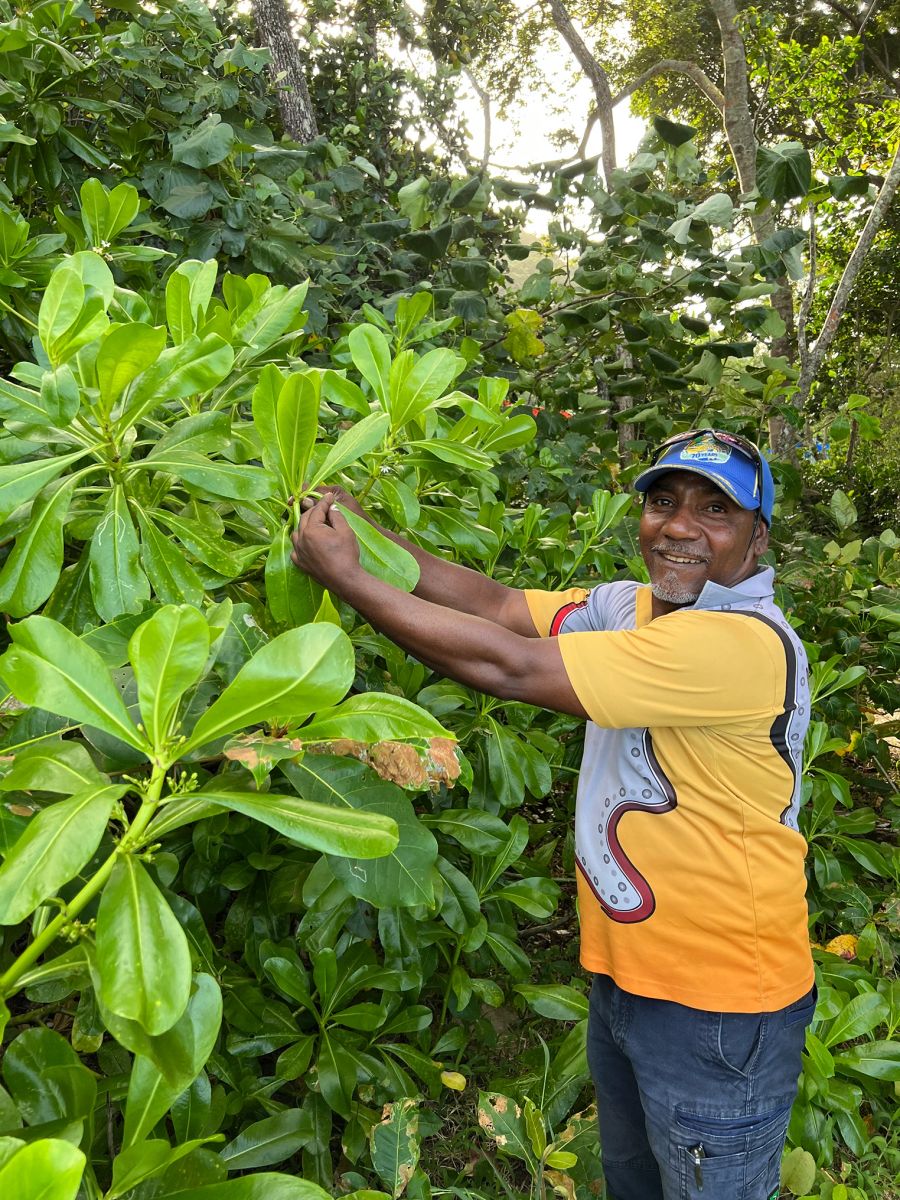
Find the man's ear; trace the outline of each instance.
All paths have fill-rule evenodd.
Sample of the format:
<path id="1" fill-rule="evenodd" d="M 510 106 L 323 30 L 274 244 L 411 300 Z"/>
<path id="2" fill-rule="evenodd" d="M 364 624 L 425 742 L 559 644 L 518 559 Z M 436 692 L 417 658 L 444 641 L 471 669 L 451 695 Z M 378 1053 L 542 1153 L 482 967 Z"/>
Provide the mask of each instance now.
<path id="1" fill-rule="evenodd" d="M 769 543 L 769 529 L 768 525 L 764 519 L 760 519 L 758 527 L 750 548 L 750 552 L 757 560 L 767 551 Z"/>

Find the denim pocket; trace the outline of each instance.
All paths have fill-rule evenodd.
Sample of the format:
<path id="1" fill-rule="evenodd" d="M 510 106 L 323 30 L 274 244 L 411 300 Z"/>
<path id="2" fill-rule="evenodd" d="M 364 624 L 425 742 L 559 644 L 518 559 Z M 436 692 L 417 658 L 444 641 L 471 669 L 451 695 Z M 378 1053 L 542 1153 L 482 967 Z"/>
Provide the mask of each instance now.
<path id="1" fill-rule="evenodd" d="M 816 1006 L 818 994 L 815 983 L 811 990 L 805 995 L 787 1007 L 783 1011 L 785 1026 L 789 1026 L 802 1022 L 807 1025 L 811 1022 Z"/>
<path id="2" fill-rule="evenodd" d="M 680 1200 L 763 1200 L 777 1186 L 781 1154 L 790 1113 L 789 1105 L 762 1115 L 727 1117 L 698 1116 L 679 1108 L 676 1112 L 674 1135 L 680 1185 Z"/>
<path id="3" fill-rule="evenodd" d="M 716 1064 L 724 1067 L 744 1079 L 748 1078 L 758 1057 L 765 1039 L 768 1018 L 768 1014 L 722 1013 L 709 1013 L 708 1041 L 711 1057 Z"/>

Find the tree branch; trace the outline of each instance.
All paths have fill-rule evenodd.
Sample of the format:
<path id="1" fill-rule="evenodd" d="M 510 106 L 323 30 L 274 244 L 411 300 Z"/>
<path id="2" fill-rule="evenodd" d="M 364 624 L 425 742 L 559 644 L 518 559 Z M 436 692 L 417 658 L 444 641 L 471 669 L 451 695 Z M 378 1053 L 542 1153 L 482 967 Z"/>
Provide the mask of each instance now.
<path id="1" fill-rule="evenodd" d="M 613 97 L 611 102 L 614 107 L 652 79 L 662 74 L 681 74 L 689 77 L 719 111 L 723 112 L 725 105 L 725 96 L 721 91 L 698 65 L 688 60 L 663 59 L 646 70 Z"/>
<path id="2" fill-rule="evenodd" d="M 571 50 L 590 81 L 595 94 L 597 115 L 603 135 L 602 156 L 603 170 L 607 183 L 616 165 L 615 131 L 612 110 L 613 106 L 612 95 L 606 72 L 591 52 L 574 26 L 562 0 L 549 0 L 549 5 L 555 26 Z"/>
<path id="3" fill-rule="evenodd" d="M 492 131 L 491 98 L 489 92 L 483 88 L 473 74 L 468 68 L 464 68 L 464 73 L 475 91 L 482 105 L 483 117 L 483 149 L 480 164 L 480 170 L 482 174 L 486 173 L 490 158 Z"/>
<path id="4" fill-rule="evenodd" d="M 812 385 L 838 329 L 842 317 L 865 258 L 892 203 L 900 182 L 900 144 L 898 144 L 893 160 L 861 234 L 846 264 L 836 289 L 820 332 L 801 367 L 797 398 L 798 405 L 805 405 Z"/>
<path id="5" fill-rule="evenodd" d="M 807 333 L 807 327 L 814 294 L 817 276 L 817 244 L 815 220 L 815 205 L 809 204 L 808 211 L 810 224 L 809 239 L 809 272 L 806 289 L 803 296 L 797 322 L 797 340 L 801 369 L 808 358 L 809 352 Z"/>

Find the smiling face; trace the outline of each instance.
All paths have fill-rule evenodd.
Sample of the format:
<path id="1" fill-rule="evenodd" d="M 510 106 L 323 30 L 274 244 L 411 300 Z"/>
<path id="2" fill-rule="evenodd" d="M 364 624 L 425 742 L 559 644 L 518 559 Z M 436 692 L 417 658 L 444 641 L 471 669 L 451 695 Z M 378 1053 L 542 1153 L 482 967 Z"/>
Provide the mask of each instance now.
<path id="1" fill-rule="evenodd" d="M 732 587 L 756 572 L 759 558 L 768 547 L 768 530 L 763 520 L 753 535 L 755 511 L 743 509 L 709 480 L 695 473 L 673 470 L 656 479 L 647 491 L 640 527 L 640 546 L 651 580 L 654 618 L 695 602 L 707 581 Z"/>

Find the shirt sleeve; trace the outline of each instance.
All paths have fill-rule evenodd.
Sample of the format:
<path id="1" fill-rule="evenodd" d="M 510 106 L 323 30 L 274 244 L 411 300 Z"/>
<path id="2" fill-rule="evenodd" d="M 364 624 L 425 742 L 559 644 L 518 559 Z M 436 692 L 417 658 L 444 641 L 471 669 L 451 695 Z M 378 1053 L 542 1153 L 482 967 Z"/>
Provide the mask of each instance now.
<path id="1" fill-rule="evenodd" d="M 581 588 L 572 588 L 562 591 L 544 591 L 533 589 L 525 589 L 525 596 L 531 618 L 540 637 L 556 636 L 560 631 L 560 627 L 568 615 L 586 606 L 589 590 Z"/>
<path id="2" fill-rule="evenodd" d="M 728 724 L 763 718 L 784 711 L 787 662 L 780 639 L 768 626 L 740 613 L 674 613 L 655 620 L 640 629 L 569 634 L 558 642 L 568 678 L 592 722 L 608 728 L 669 727 Z"/>

